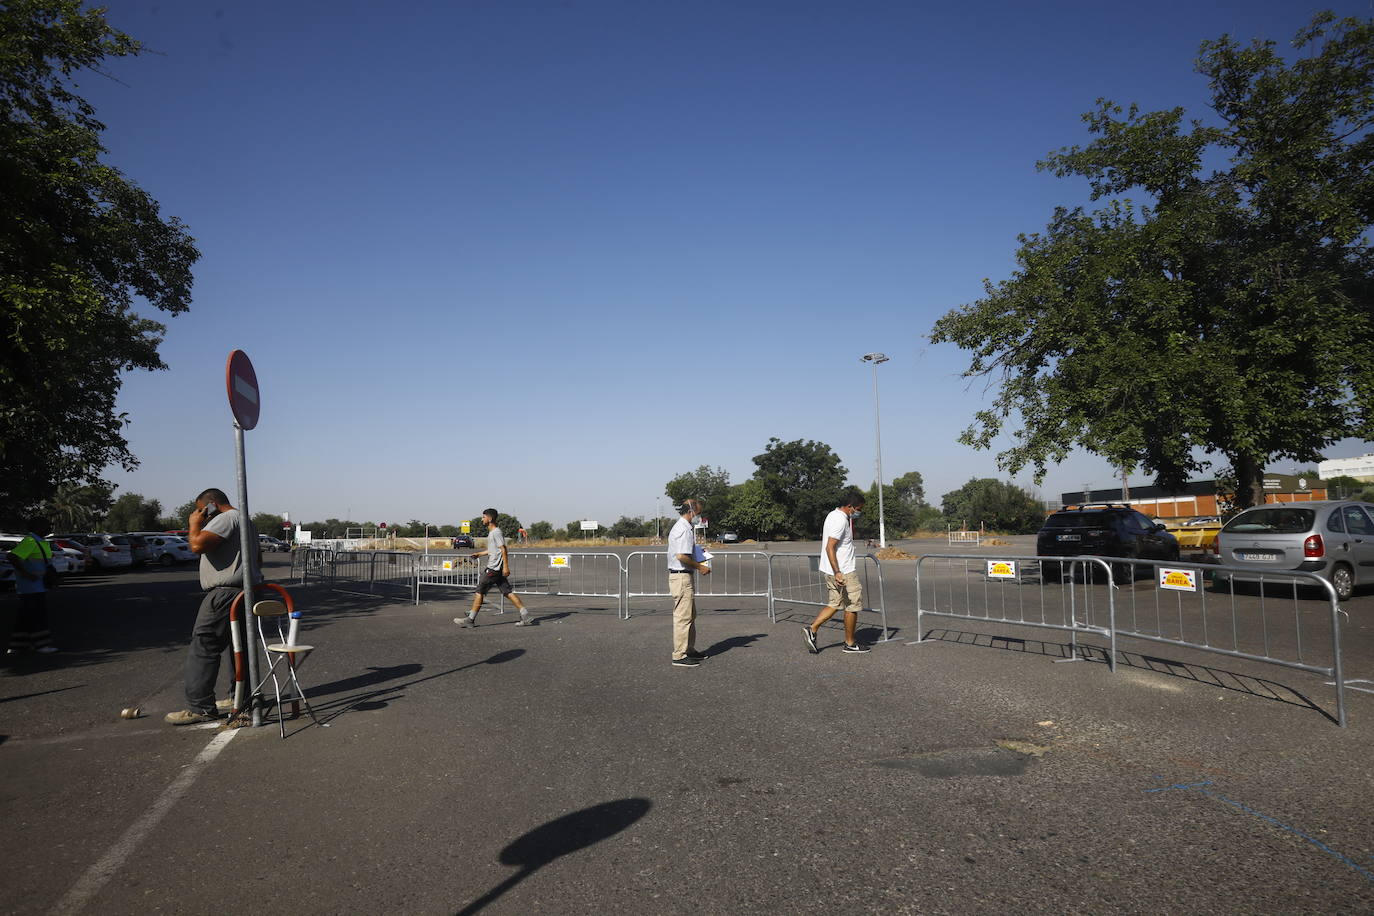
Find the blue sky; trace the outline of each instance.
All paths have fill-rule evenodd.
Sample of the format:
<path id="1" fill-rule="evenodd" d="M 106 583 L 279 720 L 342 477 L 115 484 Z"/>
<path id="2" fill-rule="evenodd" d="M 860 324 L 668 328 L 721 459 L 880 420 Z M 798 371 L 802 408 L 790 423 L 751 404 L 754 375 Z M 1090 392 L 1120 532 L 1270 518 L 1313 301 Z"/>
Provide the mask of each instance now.
<path id="1" fill-rule="evenodd" d="M 252 357 L 263 393 L 262 420 L 247 436 L 249 508 L 310 519 L 453 522 L 492 504 L 528 522 L 654 514 L 666 480 L 705 463 L 747 480 L 770 436 L 828 442 L 861 486 L 874 479 L 873 373 L 859 356 L 880 349 L 884 477 L 920 470 L 933 502 L 973 477 L 1000 476 L 993 452 L 973 452 L 955 440 L 990 394 L 960 377 L 967 354 L 924 339 L 936 318 L 1011 272 L 1017 233 L 1043 229 L 1055 205 L 1085 202 L 1083 184 L 1036 172 L 1034 163 L 1055 148 L 1088 141 L 1080 117 L 1100 95 L 1151 109 L 1182 105 L 1202 116 L 1207 86 L 1191 67 L 1200 41 L 1225 33 L 1286 41 L 1317 9 L 1372 16 L 1372 0 L 1332 4 L 1269 0 L 1151 4 L 965 2 L 548 2 L 154 2 L 109 0 L 109 19 L 155 51 L 79 78 L 106 125 L 110 160 L 187 224 L 202 251 L 191 312 L 166 320 L 165 372 L 129 374 L 120 401 L 140 469 L 108 472 L 119 487 L 177 506 L 209 484 L 234 489 L 234 437 L 223 385 L 225 356 L 236 347 Z M 1050 471 L 1038 493 L 1113 485 L 1104 461 L 1081 454 Z M 1328 458 L 1369 450 L 1349 441 Z"/>

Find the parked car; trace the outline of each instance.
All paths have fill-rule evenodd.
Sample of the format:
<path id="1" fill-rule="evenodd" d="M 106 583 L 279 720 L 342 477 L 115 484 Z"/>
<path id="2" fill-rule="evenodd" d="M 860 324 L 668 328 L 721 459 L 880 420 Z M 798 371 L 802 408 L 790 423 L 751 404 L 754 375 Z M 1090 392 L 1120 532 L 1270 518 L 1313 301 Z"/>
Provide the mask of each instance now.
<path id="1" fill-rule="evenodd" d="M 135 533 L 126 533 L 124 536 L 129 543 L 133 565 L 142 565 L 152 562 L 154 558 L 143 536 Z"/>
<path id="2" fill-rule="evenodd" d="M 469 534 L 460 534 L 453 537 L 452 542 L 453 548 L 474 548 L 475 544 L 474 540 Z"/>
<path id="3" fill-rule="evenodd" d="M 153 535 L 144 537 L 152 557 L 152 561 L 164 566 L 171 566 L 181 562 L 189 562 L 197 559 L 196 555 L 192 552 L 187 541 L 183 538 L 172 535 Z"/>
<path id="4" fill-rule="evenodd" d="M 1226 523 L 1217 537 L 1217 554 L 1221 564 L 1254 571 L 1255 575 L 1221 573 L 1231 581 L 1253 581 L 1266 571 L 1295 570 L 1315 573 L 1331 582 L 1340 601 L 1348 600 L 1356 587 L 1374 582 L 1374 504 L 1360 501 L 1342 500 L 1273 504 L 1253 507 L 1238 514 Z"/>
<path id="5" fill-rule="evenodd" d="M 1221 517 L 1215 516 L 1197 516 L 1189 518 L 1184 524 L 1190 526 L 1221 525 Z"/>
<path id="6" fill-rule="evenodd" d="M 80 572 L 89 571 L 93 565 L 93 560 L 90 547 L 85 544 L 70 537 L 50 536 L 49 540 L 56 546 L 65 550 L 77 552 L 81 556 Z"/>
<path id="7" fill-rule="evenodd" d="M 259 534 L 260 548 L 264 551 L 268 551 L 289 552 L 290 548 L 286 542 L 274 537 L 263 534 Z"/>
<path id="8" fill-rule="evenodd" d="M 129 567 L 133 565 L 133 556 L 131 546 L 127 537 L 123 535 L 100 534 L 74 536 L 91 548 L 94 566 L 102 570 Z"/>
<path id="9" fill-rule="evenodd" d="M 738 543 L 740 540 L 738 533 L 731 531 L 721 532 L 718 538 L 718 541 L 723 544 L 728 543 Z"/>
<path id="10" fill-rule="evenodd" d="M 1164 525 L 1124 504 L 1084 504 L 1064 507 L 1047 517 L 1037 536 L 1036 554 L 1043 556 L 1097 556 L 1166 561 L 1177 560 L 1179 556 L 1178 540 Z M 1130 564 L 1118 564 L 1113 571 L 1115 579 L 1131 579 L 1135 568 Z M 1053 575 L 1060 572 L 1060 565 L 1051 561 L 1041 561 L 1042 573 Z"/>
<path id="11" fill-rule="evenodd" d="M 83 551 L 63 547 L 50 541 L 53 552 L 53 564 L 56 571 L 62 575 L 73 573 L 84 572 L 86 568 L 87 556 Z"/>

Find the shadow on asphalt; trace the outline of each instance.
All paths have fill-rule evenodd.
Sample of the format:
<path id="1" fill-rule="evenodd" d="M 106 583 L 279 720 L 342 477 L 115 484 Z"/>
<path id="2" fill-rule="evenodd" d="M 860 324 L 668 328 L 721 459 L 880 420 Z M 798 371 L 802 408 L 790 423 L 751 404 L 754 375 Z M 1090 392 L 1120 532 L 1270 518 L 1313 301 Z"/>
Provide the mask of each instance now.
<path id="1" fill-rule="evenodd" d="M 734 636 L 717 642 L 706 649 L 704 653 L 707 657 L 718 655 L 733 649 L 746 647 L 758 640 L 764 638 L 769 634 L 761 633 L 747 636 Z"/>
<path id="2" fill-rule="evenodd" d="M 488 906 L 539 868 L 561 857 L 608 839 L 641 819 L 653 805 L 648 799 L 635 797 L 600 804 L 574 812 L 545 823 L 521 836 L 505 847 L 499 854 L 500 864 L 520 867 L 518 871 L 483 895 L 457 912 L 456 916 L 471 916 Z"/>
<path id="3" fill-rule="evenodd" d="M 1131 652 L 1117 648 L 1118 665 L 1148 671 L 1314 711 L 1336 724 L 1337 718 L 1293 687 L 1263 678 L 1200 664 Z M 1064 659 L 1074 658 L 1072 644 L 945 629 L 930 629 L 924 637 L 925 641 L 941 641 L 994 649 Z M 1107 650 L 1100 647 L 1080 644 L 1078 657 L 1085 661 L 1106 664 L 1108 660 Z"/>
<path id="4" fill-rule="evenodd" d="M 517 648 L 499 652 L 486 659 L 449 669 L 444 671 L 352 696 L 344 697 L 316 707 L 318 713 L 332 713 L 321 716 L 321 724 L 328 724 L 335 718 L 350 710 L 375 710 L 384 708 L 403 695 L 401 691 L 415 685 L 483 665 L 501 664 L 519 658 L 525 654 L 526 650 Z M 361 675 L 306 690 L 307 696 L 353 689 L 419 672 L 423 667 L 415 663 L 390 668 L 370 669 L 374 673 Z"/>

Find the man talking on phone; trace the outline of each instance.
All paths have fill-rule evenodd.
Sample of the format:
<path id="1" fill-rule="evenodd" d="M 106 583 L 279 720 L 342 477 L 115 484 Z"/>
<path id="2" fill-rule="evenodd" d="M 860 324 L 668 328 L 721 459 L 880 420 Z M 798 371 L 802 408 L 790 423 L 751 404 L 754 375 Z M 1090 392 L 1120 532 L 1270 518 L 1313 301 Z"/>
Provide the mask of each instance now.
<path id="1" fill-rule="evenodd" d="M 177 726 L 213 721 L 232 708 L 233 699 L 215 700 L 213 686 L 219 674 L 221 658 L 231 644 L 229 613 L 231 605 L 242 588 L 244 559 L 241 549 L 240 524 L 247 524 L 249 544 L 259 544 L 258 535 L 250 520 L 243 519 L 240 512 L 230 504 L 224 491 L 210 487 L 195 498 L 197 507 L 188 518 L 188 541 L 192 551 L 200 556 L 200 584 L 204 594 L 192 632 L 185 668 L 185 690 L 188 708 L 167 715 L 164 721 Z M 255 550 L 248 559 L 255 585 L 262 581 L 259 553 Z"/>

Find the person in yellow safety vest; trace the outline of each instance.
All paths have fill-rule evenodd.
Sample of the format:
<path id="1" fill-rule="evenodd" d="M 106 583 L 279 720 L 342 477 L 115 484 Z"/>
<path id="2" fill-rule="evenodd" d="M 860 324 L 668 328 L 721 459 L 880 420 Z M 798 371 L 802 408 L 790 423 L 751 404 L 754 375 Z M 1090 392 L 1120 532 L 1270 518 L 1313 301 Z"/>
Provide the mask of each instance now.
<path id="1" fill-rule="evenodd" d="M 49 527 L 46 518 L 36 517 L 28 521 L 29 533 L 6 555 L 15 572 L 15 587 L 18 600 L 18 609 L 13 630 L 9 637 L 7 653 L 14 654 L 30 650 L 46 654 L 60 651 L 52 643 L 48 622 L 46 604 L 49 564 L 53 557 L 52 546 L 36 533 Z"/>

